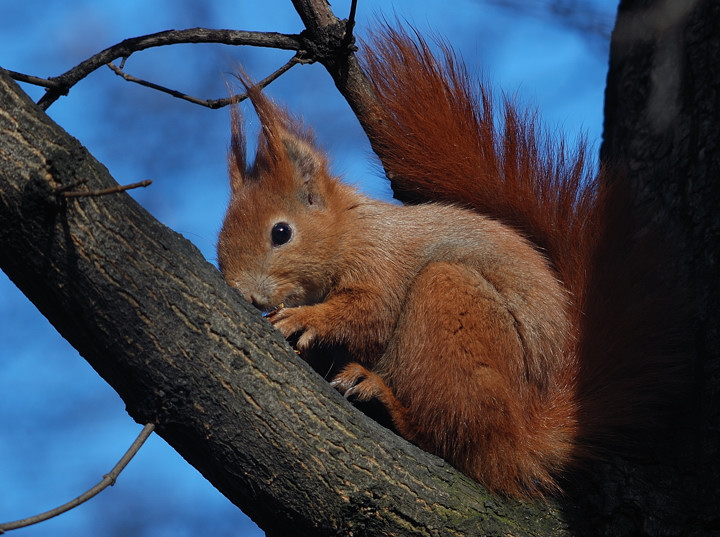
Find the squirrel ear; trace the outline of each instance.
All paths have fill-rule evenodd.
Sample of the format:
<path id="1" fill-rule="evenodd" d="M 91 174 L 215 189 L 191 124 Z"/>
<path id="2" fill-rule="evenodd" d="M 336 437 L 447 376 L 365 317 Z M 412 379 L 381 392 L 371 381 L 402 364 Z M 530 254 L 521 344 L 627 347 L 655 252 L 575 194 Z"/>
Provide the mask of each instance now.
<path id="1" fill-rule="evenodd" d="M 294 169 L 296 185 L 303 197 L 303 201 L 308 205 L 320 206 L 324 205 L 324 200 L 320 190 L 320 183 L 325 173 L 326 162 L 323 154 L 319 151 L 307 140 L 294 135 L 286 131 L 282 137 L 282 142 L 289 160 Z"/>
<path id="2" fill-rule="evenodd" d="M 283 109 L 273 102 L 241 72 L 237 77 L 245 88 L 262 126 L 259 138 L 259 144 L 252 167 L 247 167 L 245 135 L 242 121 L 237 107 L 232 110 L 232 138 L 230 156 L 230 168 L 231 188 L 233 193 L 239 193 L 250 181 L 261 180 L 269 187 L 274 186 L 276 190 L 290 189 L 297 192 L 302 202 L 309 206 L 322 206 L 325 202 L 321 192 L 324 188 L 323 183 L 327 178 L 327 164 L 324 155 L 313 145 L 312 136 L 309 130 L 304 129 L 300 121 L 294 119 Z"/>

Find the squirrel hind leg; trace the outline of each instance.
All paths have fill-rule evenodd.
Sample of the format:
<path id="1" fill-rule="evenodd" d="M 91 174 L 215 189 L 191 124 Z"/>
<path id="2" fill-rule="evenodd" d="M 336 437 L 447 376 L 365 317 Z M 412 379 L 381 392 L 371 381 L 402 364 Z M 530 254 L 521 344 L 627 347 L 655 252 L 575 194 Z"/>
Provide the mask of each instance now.
<path id="1" fill-rule="evenodd" d="M 522 339 L 518 333 L 514 316 L 507 310 L 497 290 L 477 273 L 465 266 L 444 262 L 432 263 L 420 273 L 409 294 L 393 340 L 375 370 L 388 384 L 405 411 L 402 416 L 406 423 L 396 425 L 401 434 L 424 449 L 440 456 L 493 491 L 514 496 L 538 495 L 557 488 L 551 473 L 554 468 L 562 465 L 570 446 L 564 431 L 554 431 L 536 411 L 542 404 L 538 390 L 522 375 L 524 352 Z"/>

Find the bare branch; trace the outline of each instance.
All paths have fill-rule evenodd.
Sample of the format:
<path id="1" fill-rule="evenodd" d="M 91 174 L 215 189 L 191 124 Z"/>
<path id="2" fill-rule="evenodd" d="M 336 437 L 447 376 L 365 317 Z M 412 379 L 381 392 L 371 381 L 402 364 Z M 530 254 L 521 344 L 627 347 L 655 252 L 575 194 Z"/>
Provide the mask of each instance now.
<path id="1" fill-rule="evenodd" d="M 301 18 L 307 30 L 313 35 L 320 33 L 328 27 L 340 22 L 332 11 L 328 0 L 291 0 L 298 14 Z"/>
<path id="2" fill-rule="evenodd" d="M 182 92 L 165 87 L 152 82 L 137 78 L 127 73 L 122 70 L 126 59 L 125 57 L 119 67 L 112 62 L 107 64 L 112 71 L 126 81 L 136 83 L 140 85 L 166 93 L 172 96 L 186 101 L 213 109 L 217 109 L 235 103 L 241 102 L 247 98 L 247 94 L 234 95 L 230 97 L 217 99 L 202 99 L 188 95 Z M 305 60 L 300 59 L 299 55 L 296 55 L 278 69 L 259 82 L 257 83 L 261 87 L 265 87 L 278 78 L 296 64 L 305 62 Z"/>
<path id="3" fill-rule="evenodd" d="M 7 72 L 11 78 L 18 81 L 38 86 L 49 88 L 59 88 L 61 84 L 54 80 L 37 77 L 32 75 L 28 75 L 15 71 L 7 70 Z"/>
<path id="4" fill-rule="evenodd" d="M 55 193 L 67 198 L 84 197 L 93 197 L 102 196 L 115 193 L 123 192 L 132 189 L 149 186 L 152 182 L 152 180 L 145 180 L 127 185 L 120 185 L 106 189 L 85 191 L 68 191 L 63 187 Z M 85 181 L 81 181 L 71 186 L 73 187 Z"/>
<path id="5" fill-rule="evenodd" d="M 298 51 L 303 50 L 303 40 L 299 35 L 285 34 L 273 32 L 256 32 L 229 30 L 218 30 L 199 28 L 184 30 L 173 30 L 127 39 L 96 54 L 61 75 L 46 80 L 17 73 L 22 81 L 37 84 L 48 88 L 47 92 L 37 103 L 44 111 L 63 95 L 67 94 L 71 87 L 97 69 L 120 58 L 127 58 L 132 54 L 149 48 L 182 43 L 215 43 L 235 46 L 246 45 Z"/>
<path id="6" fill-rule="evenodd" d="M 117 478 L 154 430 L 154 424 L 150 423 L 145 425 L 141 432 L 120 460 L 109 473 L 105 475 L 99 483 L 78 497 L 56 508 L 34 516 L 11 522 L 0 524 L 0 535 L 6 531 L 25 527 L 36 524 L 57 516 L 70 510 L 89 500 L 106 488 L 115 484 Z"/>
<path id="7" fill-rule="evenodd" d="M 346 29 L 345 36 L 343 44 L 343 48 L 347 48 L 351 46 L 354 35 L 353 33 L 355 25 L 355 21 L 357 5 L 357 0 L 352 0 L 351 4 L 350 11 L 348 18 L 346 22 Z"/>

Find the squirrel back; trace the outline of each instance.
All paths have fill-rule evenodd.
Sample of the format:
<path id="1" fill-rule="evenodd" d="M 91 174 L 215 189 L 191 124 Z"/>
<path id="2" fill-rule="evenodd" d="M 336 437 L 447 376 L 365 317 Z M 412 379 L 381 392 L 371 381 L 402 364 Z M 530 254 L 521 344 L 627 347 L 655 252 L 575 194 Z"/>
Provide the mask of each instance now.
<path id="1" fill-rule="evenodd" d="M 372 144 L 390 181 L 396 198 L 406 203 L 440 201 L 470 208 L 505 223 L 529 239 L 548 259 L 571 297 L 570 311 L 574 334 L 575 369 L 572 376 L 578 430 L 575 459 L 598 455 L 603 446 L 627 445 L 638 430 L 647 432 L 668 426 L 667 399 L 683 392 L 685 374 L 682 360 L 693 303 L 666 242 L 674 240 L 671 233 L 654 224 L 650 208 L 639 206 L 634 186 L 620 163 L 603 162 L 597 170 L 588 158 L 584 138 L 573 146 L 545 131 L 532 113 L 520 109 L 505 98 L 501 118 L 497 117 L 492 90 L 472 80 L 465 67 L 446 43 L 439 42 L 439 58 L 420 34 L 386 26 L 371 35 L 361 62 L 378 99 L 366 122 Z"/>
<path id="2" fill-rule="evenodd" d="M 436 59 L 425 42 L 393 29 L 374 38 L 364 64 L 379 98 L 365 125 L 398 197 L 418 205 L 397 206 L 367 198 L 329 174 L 326 158 L 303 125 L 246 82 L 247 91 L 263 126 L 254 163 L 247 163 L 242 122 L 236 110 L 233 114 L 233 138 L 230 154 L 231 200 L 218 243 L 218 260 L 225 279 L 261 310 L 306 359 L 319 350 L 350 360 L 330 373 L 331 383 L 353 402 L 379 401 L 389 413 L 395 430 L 424 449 L 437 454 L 494 491 L 517 496 L 537 495 L 558 490 L 557 478 L 573 463 L 592 454 L 592 446 L 620 428 L 646 424 L 668 355 L 658 334 L 667 329 L 661 303 L 655 303 L 654 280 L 646 248 L 628 244 L 630 195 L 588 168 L 582 145 L 573 152 L 545 137 L 532 118 L 506 102 L 503 125 L 497 126 L 489 91 L 473 92 L 468 76 L 447 47 L 442 61 Z"/>

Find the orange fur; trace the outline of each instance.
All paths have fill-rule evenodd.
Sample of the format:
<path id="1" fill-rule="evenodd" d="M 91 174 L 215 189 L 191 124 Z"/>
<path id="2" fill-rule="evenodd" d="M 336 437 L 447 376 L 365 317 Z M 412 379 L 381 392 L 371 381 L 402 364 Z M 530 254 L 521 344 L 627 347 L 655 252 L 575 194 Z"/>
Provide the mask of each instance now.
<path id="1" fill-rule="evenodd" d="M 662 398 L 682 390 L 683 374 L 680 362 L 693 301 L 674 274 L 672 249 L 665 231 L 648 225 L 651 215 L 635 206 L 631 182 L 610 175 L 616 171 L 610 162 L 597 172 L 586 163 L 586 148 L 582 142 L 569 150 L 563 140 L 551 137 L 539 127 L 534 117 L 505 100 L 502 121 L 495 117 L 491 92 L 482 85 L 476 91 L 465 69 L 446 45 L 440 44 L 442 60 L 435 58 L 425 40 L 387 27 L 372 37 L 363 63 L 381 103 L 372 113 L 380 120 L 370 123 L 372 144 L 385 167 L 397 197 L 406 202 L 444 201 L 468 207 L 506 223 L 536 244 L 547 257 L 569 293 L 573 341 L 567 352 L 575 357 L 562 382 L 574 389 L 578 427 L 574 458 L 586 456 L 599 439 L 610 440 L 621 429 L 650 429 L 663 413 L 658 411 Z M 620 443 L 628 439 L 618 434 Z"/>
<path id="2" fill-rule="evenodd" d="M 423 448 L 441 456 L 494 491 L 517 496 L 536 495 L 558 490 L 557 477 L 578 458 L 587 455 L 587 442 L 617 424 L 633 424 L 629 416 L 617 417 L 633 398 L 641 371 L 651 360 L 629 367 L 622 365 L 640 345 L 603 330 L 607 327 L 621 334 L 630 318 L 608 295 L 625 286 L 629 297 L 637 297 L 619 277 L 629 256 L 617 256 L 615 241 L 628 230 L 622 225 L 606 226 L 610 206 L 620 199 L 586 168 L 583 147 L 572 153 L 544 138 L 533 119 L 506 103 L 504 126 L 496 126 L 488 90 L 473 93 L 467 74 L 447 48 L 442 62 L 431 55 L 425 42 L 388 29 L 374 40 L 364 63 L 380 99 L 369 135 L 399 197 L 424 204 L 397 206 L 367 198 L 330 175 L 325 158 L 302 125 L 251 86 L 248 91 L 263 126 L 255 163 L 247 164 L 241 119 L 234 113 L 230 169 L 232 197 L 219 239 L 218 257 L 225 279 L 261 310 L 282 306 L 267 317 L 307 357 L 317 349 L 342 351 L 352 362 L 332 375 L 333 386 L 355 401 L 379 400 L 387 408 L 397 432 Z M 632 381 L 617 383 L 630 371 Z"/>

